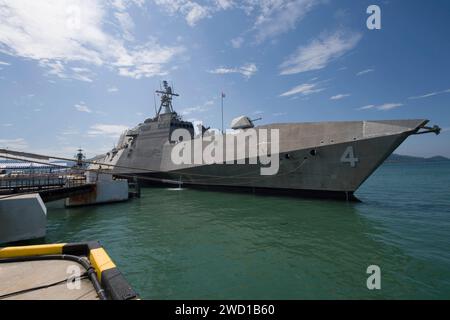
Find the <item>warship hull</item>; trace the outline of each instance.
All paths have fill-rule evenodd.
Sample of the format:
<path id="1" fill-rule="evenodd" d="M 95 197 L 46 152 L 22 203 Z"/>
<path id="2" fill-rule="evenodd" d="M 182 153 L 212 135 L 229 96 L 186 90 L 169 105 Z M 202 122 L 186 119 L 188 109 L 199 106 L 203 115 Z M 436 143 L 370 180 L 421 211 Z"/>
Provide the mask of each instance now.
<path id="1" fill-rule="evenodd" d="M 117 176 L 136 176 L 143 185 L 172 184 L 200 188 L 225 190 L 283 194 L 314 197 L 335 198 L 355 201 L 354 193 L 361 185 L 406 138 L 422 129 L 427 124 L 428 120 L 384 120 L 382 121 L 362 121 L 276 124 L 256 127 L 254 129 L 278 130 L 279 136 L 279 146 L 277 154 L 270 155 L 278 157 L 278 171 L 272 175 L 261 175 L 261 167 L 265 167 L 249 156 L 244 159 L 236 157 L 231 161 L 223 161 L 211 164 L 174 164 L 173 157 L 174 143 L 170 142 L 171 127 L 158 125 L 159 131 L 142 128 L 126 144 L 122 143 L 115 152 L 109 153 L 99 162 L 110 167 Z M 247 130 L 240 130 L 236 135 L 245 134 Z M 244 155 L 249 155 L 248 150 L 244 150 Z M 202 142 L 203 149 L 207 146 Z"/>

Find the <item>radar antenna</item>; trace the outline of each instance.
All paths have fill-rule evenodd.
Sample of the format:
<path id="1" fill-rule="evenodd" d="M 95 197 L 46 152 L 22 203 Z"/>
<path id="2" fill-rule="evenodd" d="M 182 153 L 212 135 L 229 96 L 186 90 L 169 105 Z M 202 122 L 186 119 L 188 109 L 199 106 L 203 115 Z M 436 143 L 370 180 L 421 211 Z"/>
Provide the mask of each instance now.
<path id="1" fill-rule="evenodd" d="M 174 113 L 172 103 L 173 96 L 179 96 L 179 94 L 173 93 L 172 89 L 173 88 L 169 86 L 167 81 L 163 81 L 163 85 L 164 91 L 162 90 L 157 90 L 156 93 L 161 94 L 161 102 L 157 115 L 158 117 L 161 113 L 161 111 L 163 111 L 162 113 L 165 114 L 170 113 Z"/>
<path id="2" fill-rule="evenodd" d="M 77 151 L 79 152 L 75 155 L 76 159 L 76 166 L 81 168 L 83 166 L 83 162 L 85 159 L 86 158 L 84 154 L 83 155 L 83 151 L 80 147 Z"/>

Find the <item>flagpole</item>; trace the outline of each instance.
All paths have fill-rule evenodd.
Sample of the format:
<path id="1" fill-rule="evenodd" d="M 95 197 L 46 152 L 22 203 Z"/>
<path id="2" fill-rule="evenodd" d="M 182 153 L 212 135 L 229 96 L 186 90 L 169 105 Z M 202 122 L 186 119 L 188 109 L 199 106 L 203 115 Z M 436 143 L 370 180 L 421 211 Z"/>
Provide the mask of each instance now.
<path id="1" fill-rule="evenodd" d="M 221 96 L 221 105 L 222 121 L 222 135 L 224 132 L 224 128 L 223 113 L 223 106 L 224 94 L 222 91 Z"/>

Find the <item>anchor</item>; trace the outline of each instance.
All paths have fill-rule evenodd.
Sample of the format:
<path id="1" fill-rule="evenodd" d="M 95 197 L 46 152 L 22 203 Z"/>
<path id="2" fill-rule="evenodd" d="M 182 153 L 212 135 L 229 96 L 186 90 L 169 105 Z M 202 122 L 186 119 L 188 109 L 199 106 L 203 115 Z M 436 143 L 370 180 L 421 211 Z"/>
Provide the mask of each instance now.
<path id="1" fill-rule="evenodd" d="M 423 126 L 419 128 L 418 129 L 415 133 L 412 134 L 418 135 L 421 134 L 434 133 L 437 135 L 439 135 L 441 131 L 441 129 L 439 126 L 435 125 L 431 127 L 429 126 Z M 424 131 L 419 131 L 422 130 Z"/>

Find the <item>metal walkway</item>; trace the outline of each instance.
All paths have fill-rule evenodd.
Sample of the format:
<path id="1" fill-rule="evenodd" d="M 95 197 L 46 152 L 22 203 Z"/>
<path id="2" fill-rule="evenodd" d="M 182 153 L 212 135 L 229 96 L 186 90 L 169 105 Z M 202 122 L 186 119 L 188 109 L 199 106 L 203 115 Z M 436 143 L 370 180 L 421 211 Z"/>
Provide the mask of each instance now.
<path id="1" fill-rule="evenodd" d="M 92 192 L 95 188 L 95 184 L 87 183 L 85 176 L 79 175 L 75 175 L 68 171 L 64 173 L 33 173 L 6 175 L 0 176 L 0 198 L 3 194 L 4 196 L 28 193 L 39 193 L 44 202 L 50 202 L 69 197 L 74 195 L 78 195 Z"/>

